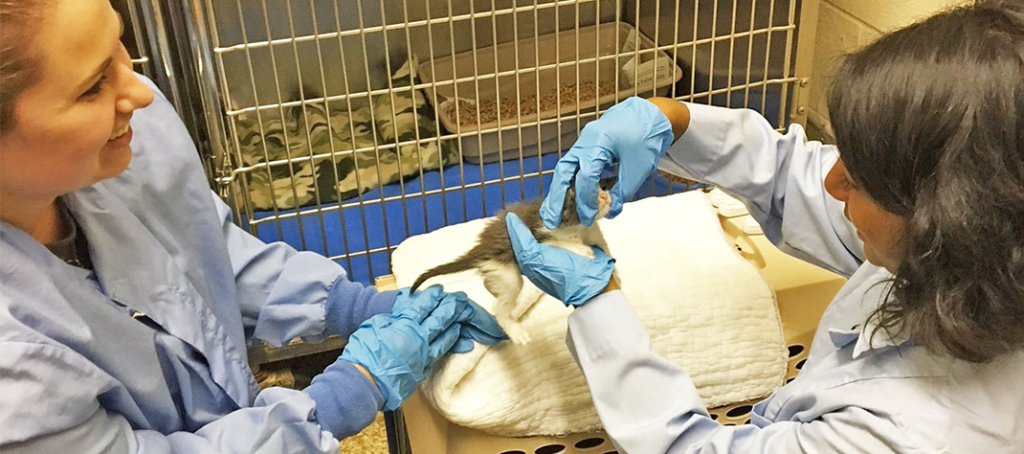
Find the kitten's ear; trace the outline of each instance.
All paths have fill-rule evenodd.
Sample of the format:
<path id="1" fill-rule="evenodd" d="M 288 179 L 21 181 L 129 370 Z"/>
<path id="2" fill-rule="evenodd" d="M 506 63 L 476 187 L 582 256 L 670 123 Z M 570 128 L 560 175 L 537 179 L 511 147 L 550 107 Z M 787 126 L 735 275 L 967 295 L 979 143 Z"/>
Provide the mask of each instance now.
<path id="1" fill-rule="evenodd" d="M 599 180 L 599 188 L 603 190 L 608 191 L 616 184 L 617 180 L 617 176 L 609 176 L 611 177 L 606 177 Z"/>
<path id="2" fill-rule="evenodd" d="M 570 181 L 570 183 L 567 188 L 565 195 L 565 199 L 562 207 L 566 207 L 570 204 L 575 205 L 576 194 L 575 181 L 575 175 Z"/>
<path id="3" fill-rule="evenodd" d="M 574 181 L 567 189 L 563 203 L 562 218 L 562 224 L 571 225 L 579 224 L 579 218 L 577 210 L 575 183 Z"/>

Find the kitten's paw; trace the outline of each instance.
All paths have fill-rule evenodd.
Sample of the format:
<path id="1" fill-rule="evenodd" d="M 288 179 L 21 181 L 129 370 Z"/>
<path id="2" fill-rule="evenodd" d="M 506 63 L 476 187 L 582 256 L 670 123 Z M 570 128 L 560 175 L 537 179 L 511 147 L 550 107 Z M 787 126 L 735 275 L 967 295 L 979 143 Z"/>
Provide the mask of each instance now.
<path id="1" fill-rule="evenodd" d="M 511 341 L 517 345 L 524 345 L 530 342 L 531 339 L 529 333 L 521 327 L 518 323 L 513 322 L 501 325 Z"/>

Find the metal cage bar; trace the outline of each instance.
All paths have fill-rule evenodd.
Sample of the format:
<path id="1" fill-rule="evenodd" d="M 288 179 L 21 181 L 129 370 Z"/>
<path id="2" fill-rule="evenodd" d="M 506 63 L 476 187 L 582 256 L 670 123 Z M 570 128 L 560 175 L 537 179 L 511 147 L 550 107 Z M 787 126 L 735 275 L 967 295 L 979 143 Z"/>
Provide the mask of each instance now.
<path id="1" fill-rule="evenodd" d="M 759 110 L 780 131 L 792 122 L 803 123 L 818 0 L 355 0 L 351 2 L 302 0 L 186 0 L 176 9 L 152 0 L 137 0 L 141 22 L 176 23 L 158 58 L 149 52 L 139 65 L 173 61 L 167 42 L 186 43 L 187 74 L 167 72 L 182 101 L 193 103 L 213 184 L 236 210 L 236 222 L 266 241 L 278 240 L 321 253 L 345 265 L 354 279 L 367 281 L 389 272 L 389 255 L 405 237 L 492 214 L 503 204 L 541 196 L 558 156 L 570 147 L 584 127 L 626 96 L 662 95 L 685 101 Z M 646 183 L 641 195 L 664 194 L 688 188 L 657 177 Z"/>
<path id="2" fill-rule="evenodd" d="M 186 50 L 190 47 L 179 42 L 185 35 L 175 32 L 181 22 L 180 4 L 156 0 L 116 0 L 111 3 L 121 16 L 125 26 L 125 32 L 122 39 L 130 54 L 134 69 L 152 80 L 174 106 L 197 142 L 205 142 L 206 137 L 203 122 L 196 117 L 197 110 L 192 100 L 197 84 L 187 80 L 192 57 L 179 54 L 179 50 Z"/>

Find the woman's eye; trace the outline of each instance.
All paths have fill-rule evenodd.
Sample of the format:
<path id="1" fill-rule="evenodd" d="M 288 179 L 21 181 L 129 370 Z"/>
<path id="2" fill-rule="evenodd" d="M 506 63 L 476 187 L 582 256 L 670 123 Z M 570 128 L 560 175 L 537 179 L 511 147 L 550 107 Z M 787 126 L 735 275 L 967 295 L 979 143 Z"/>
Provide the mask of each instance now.
<path id="1" fill-rule="evenodd" d="M 83 96 L 90 96 L 95 95 L 100 93 L 107 78 L 106 73 L 100 77 L 100 78 L 96 83 L 85 92 L 84 91 Z"/>

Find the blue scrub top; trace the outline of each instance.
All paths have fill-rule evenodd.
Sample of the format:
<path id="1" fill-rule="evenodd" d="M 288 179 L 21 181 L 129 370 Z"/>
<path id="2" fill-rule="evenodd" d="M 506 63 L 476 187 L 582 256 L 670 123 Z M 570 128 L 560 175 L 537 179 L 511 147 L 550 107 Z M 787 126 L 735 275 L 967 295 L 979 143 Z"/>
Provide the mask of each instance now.
<path id="1" fill-rule="evenodd" d="M 260 391 L 247 364 L 246 343 L 256 338 L 278 345 L 298 337 L 314 342 L 333 334 L 346 336 L 368 317 L 391 308 L 394 293 L 380 293 L 347 280 L 341 266 L 318 254 L 297 251 L 283 243 L 265 244 L 231 223 L 230 209 L 209 189 L 195 146 L 169 102 L 146 80 L 157 93 L 153 104 L 136 112 L 131 122 L 133 158 L 126 172 L 63 197 L 88 240 L 95 273 L 66 264 L 26 233 L 4 222 L 0 227 L 0 452 L 277 453 L 338 452 L 338 442 L 317 423 L 315 401 L 300 391 L 277 388 Z M 377 392 L 364 383 L 343 392 Z M 153 322 L 142 323 L 132 316 L 140 312 Z M 354 371 L 354 380 L 367 381 Z M 369 421 L 377 410 L 369 408 Z"/>
<path id="2" fill-rule="evenodd" d="M 726 427 L 709 418 L 687 372 L 652 353 L 649 337 L 621 291 L 605 293 L 573 312 L 569 318 L 569 345 L 583 371 L 604 427 L 620 451 L 633 454 L 674 453 L 825 453 L 904 454 L 945 453 L 1019 454 L 1024 451 L 1024 351 L 1009 354 L 982 365 L 932 354 L 908 338 L 890 338 L 881 330 L 872 338 L 876 324 L 867 317 L 888 295 L 886 288 L 892 276 L 887 270 L 864 262 L 862 245 L 843 213 L 843 204 L 826 194 L 823 179 L 838 157 L 836 148 L 806 141 L 800 125 L 793 125 L 785 135 L 777 133 L 757 112 L 689 104 L 692 119 L 687 131 L 660 162 L 659 168 L 683 177 L 711 183 L 744 201 L 771 241 L 786 252 L 850 277 L 823 315 L 807 359 L 797 379 L 755 406 L 750 425 Z"/>

